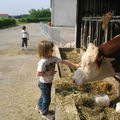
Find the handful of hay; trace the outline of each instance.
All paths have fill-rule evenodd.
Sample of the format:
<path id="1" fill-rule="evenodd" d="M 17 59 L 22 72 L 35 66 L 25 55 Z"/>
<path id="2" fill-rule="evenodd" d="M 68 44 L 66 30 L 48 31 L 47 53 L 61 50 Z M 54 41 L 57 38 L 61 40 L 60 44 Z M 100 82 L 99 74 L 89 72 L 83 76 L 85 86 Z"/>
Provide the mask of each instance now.
<path id="1" fill-rule="evenodd" d="M 103 17 L 102 22 L 102 29 L 105 30 L 107 29 L 109 21 L 111 20 L 113 15 L 112 12 L 110 12 L 106 13 Z"/>

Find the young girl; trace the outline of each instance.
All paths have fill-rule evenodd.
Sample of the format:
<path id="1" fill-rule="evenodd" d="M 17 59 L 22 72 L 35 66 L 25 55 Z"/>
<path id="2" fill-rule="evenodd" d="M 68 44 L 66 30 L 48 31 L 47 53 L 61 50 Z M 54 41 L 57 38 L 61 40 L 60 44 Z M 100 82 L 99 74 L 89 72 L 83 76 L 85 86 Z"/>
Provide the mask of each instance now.
<path id="1" fill-rule="evenodd" d="M 37 75 L 39 76 L 39 80 L 38 87 L 39 87 L 41 91 L 41 95 L 38 101 L 38 103 L 35 109 L 37 111 L 43 114 L 42 115 L 47 118 L 48 116 L 49 111 L 49 107 L 51 100 L 51 89 L 53 78 L 56 72 L 55 69 L 55 65 L 56 63 L 60 63 L 72 66 L 73 67 L 79 67 L 79 64 L 75 64 L 67 60 L 62 60 L 52 55 L 53 51 L 54 44 L 50 41 L 48 41 L 44 40 L 39 43 L 38 50 L 39 57 L 41 58 L 39 62 L 38 61 Z"/>

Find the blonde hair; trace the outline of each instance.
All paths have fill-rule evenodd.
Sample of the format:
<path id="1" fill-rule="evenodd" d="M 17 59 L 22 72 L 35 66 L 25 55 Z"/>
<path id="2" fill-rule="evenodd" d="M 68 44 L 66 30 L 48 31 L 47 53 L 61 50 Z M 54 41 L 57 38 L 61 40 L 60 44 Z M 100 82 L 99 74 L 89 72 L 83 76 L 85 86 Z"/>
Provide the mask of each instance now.
<path id="1" fill-rule="evenodd" d="M 40 42 L 38 46 L 38 54 L 40 58 L 42 58 L 47 57 L 49 50 L 51 50 L 52 49 L 54 45 L 53 42 L 45 40 L 44 40 L 40 41 Z"/>

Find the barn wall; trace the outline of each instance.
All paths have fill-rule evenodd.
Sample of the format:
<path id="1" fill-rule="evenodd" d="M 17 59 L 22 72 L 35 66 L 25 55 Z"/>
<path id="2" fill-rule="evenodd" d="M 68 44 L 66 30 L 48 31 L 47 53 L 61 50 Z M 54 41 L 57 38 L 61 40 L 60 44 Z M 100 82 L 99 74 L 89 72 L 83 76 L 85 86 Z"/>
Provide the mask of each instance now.
<path id="1" fill-rule="evenodd" d="M 51 3 L 52 11 L 52 17 L 51 21 L 54 26 L 75 26 L 76 20 L 76 6 L 77 0 L 52 0 L 52 5 Z"/>

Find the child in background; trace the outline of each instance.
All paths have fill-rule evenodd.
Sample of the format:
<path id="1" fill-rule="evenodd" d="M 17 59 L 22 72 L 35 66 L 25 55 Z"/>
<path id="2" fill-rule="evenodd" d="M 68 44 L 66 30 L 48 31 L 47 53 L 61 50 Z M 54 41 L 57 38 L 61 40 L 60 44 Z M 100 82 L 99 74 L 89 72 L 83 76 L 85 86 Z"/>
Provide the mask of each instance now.
<path id="1" fill-rule="evenodd" d="M 26 26 L 23 26 L 22 29 L 21 34 L 22 32 L 22 50 L 24 50 L 24 45 L 26 50 L 28 45 L 29 36 L 28 32 L 26 30 Z"/>
<path id="2" fill-rule="evenodd" d="M 36 107 L 35 110 L 41 113 L 42 113 L 43 117 L 48 118 L 48 120 L 50 116 L 49 111 L 49 107 L 51 100 L 51 88 L 53 79 L 56 72 L 55 69 L 55 65 L 56 63 L 60 63 L 72 66 L 73 67 L 77 67 L 75 68 L 79 67 L 79 64 L 77 64 L 73 63 L 68 60 L 63 60 L 56 57 L 52 55 L 53 51 L 54 44 L 53 43 L 53 42 L 45 40 L 41 41 L 40 42 L 38 48 L 38 52 L 40 59 L 40 61 L 38 63 L 37 72 L 37 76 L 39 76 L 39 80 L 38 87 L 39 87 L 41 91 L 41 95 L 39 99 Z"/>

